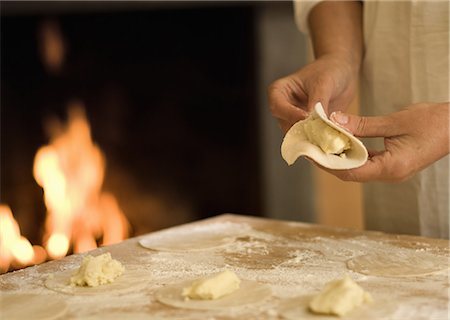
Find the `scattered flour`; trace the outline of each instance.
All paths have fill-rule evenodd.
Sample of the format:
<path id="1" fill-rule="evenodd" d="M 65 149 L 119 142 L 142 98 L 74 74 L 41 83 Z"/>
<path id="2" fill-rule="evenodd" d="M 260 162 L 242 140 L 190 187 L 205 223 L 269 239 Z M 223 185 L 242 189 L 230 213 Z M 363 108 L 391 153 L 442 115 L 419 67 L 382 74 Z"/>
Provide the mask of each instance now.
<path id="1" fill-rule="evenodd" d="M 350 238 L 336 239 L 312 235 L 307 241 L 294 241 L 253 229 L 246 223 L 223 222 L 197 226 L 185 226 L 164 232 L 163 236 L 168 238 L 190 233 L 193 238 L 198 233 L 220 233 L 237 239 L 223 247 L 205 251 L 179 252 L 152 251 L 141 247 L 138 242 L 142 237 L 131 239 L 116 245 L 98 249 L 97 254 L 111 251 L 114 257 L 120 257 L 126 269 L 135 268 L 148 273 L 152 280 L 147 287 L 126 295 L 121 295 L 110 292 L 106 295 L 91 296 L 87 299 L 82 296 L 66 296 L 70 316 L 84 317 L 113 310 L 151 313 L 154 319 L 164 319 L 165 313 L 152 296 L 157 289 L 163 286 L 216 273 L 228 269 L 236 273 L 240 279 L 256 281 L 270 285 L 274 298 L 262 305 L 239 308 L 231 308 L 225 311 L 192 311 L 191 318 L 211 319 L 243 317 L 253 319 L 247 315 L 259 315 L 266 319 L 278 319 L 277 307 L 282 300 L 319 292 L 324 285 L 347 274 L 360 283 L 373 295 L 375 301 L 380 298 L 399 301 L 399 307 L 389 319 L 404 319 L 414 315 L 414 319 L 427 319 L 430 314 L 444 319 L 447 315 L 446 301 L 429 303 L 429 297 L 436 294 L 436 289 L 446 293 L 447 274 L 437 274 L 428 276 L 426 281 L 420 281 L 416 278 L 404 279 L 373 277 L 349 271 L 346 266 L 346 260 L 378 250 L 387 254 L 397 252 L 401 249 L 388 243 L 361 236 Z M 62 261 L 56 261 L 0 276 L 0 290 L 21 293 L 52 294 L 43 285 L 44 280 L 51 274 L 67 270 L 75 270 L 79 265 L 80 255 L 67 257 Z M 255 255 L 269 257 L 282 251 L 276 264 L 265 269 L 248 269 L 249 258 Z M 170 314 L 170 319 L 187 319 L 182 310 L 173 309 Z M 420 292 L 420 297 L 410 298 L 405 293 Z M 426 245 L 410 251 L 428 251 Z M 231 254 L 234 258 L 232 266 L 227 259 Z M 301 228 L 307 228 L 310 234 L 311 228 L 300 223 Z"/>

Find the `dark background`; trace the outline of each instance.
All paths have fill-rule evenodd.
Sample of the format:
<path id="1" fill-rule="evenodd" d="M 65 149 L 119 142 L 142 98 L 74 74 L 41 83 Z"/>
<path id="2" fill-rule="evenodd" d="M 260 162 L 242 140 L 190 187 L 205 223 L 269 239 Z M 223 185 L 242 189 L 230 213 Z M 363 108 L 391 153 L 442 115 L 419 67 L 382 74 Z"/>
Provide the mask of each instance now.
<path id="1" fill-rule="evenodd" d="M 248 3 L 233 3 L 220 7 L 198 4 L 192 7 L 182 7 L 109 10 L 50 10 L 51 14 L 41 7 L 35 13 L 31 10 L 22 13 L 14 3 L 1 2 L 1 203 L 9 204 L 24 233 L 34 244 L 40 241 L 45 213 L 41 189 L 36 183 L 32 174 L 34 156 L 39 147 L 49 143 L 45 130 L 45 122 L 52 117 L 66 119 L 68 103 L 76 99 L 84 104 L 94 140 L 105 153 L 107 164 L 104 188 L 116 195 L 136 234 L 192 220 L 229 212 L 257 215 L 261 208 L 260 162 L 258 156 L 258 137 L 256 71 L 257 59 L 254 24 L 254 6 Z M 67 52 L 61 73 L 54 74 L 47 72 L 39 56 L 39 38 L 37 32 L 41 23 L 47 20 L 57 21 L 67 43 Z"/>

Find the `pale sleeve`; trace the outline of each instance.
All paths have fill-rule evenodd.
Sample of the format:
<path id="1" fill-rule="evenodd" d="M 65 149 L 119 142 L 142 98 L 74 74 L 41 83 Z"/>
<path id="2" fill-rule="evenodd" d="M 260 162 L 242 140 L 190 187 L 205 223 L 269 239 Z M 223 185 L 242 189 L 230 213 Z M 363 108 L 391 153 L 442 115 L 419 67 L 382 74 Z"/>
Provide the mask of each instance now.
<path id="1" fill-rule="evenodd" d="M 306 34 L 309 34 L 308 16 L 313 7 L 319 3 L 324 0 L 294 0 L 294 11 L 296 23 L 300 31 Z"/>

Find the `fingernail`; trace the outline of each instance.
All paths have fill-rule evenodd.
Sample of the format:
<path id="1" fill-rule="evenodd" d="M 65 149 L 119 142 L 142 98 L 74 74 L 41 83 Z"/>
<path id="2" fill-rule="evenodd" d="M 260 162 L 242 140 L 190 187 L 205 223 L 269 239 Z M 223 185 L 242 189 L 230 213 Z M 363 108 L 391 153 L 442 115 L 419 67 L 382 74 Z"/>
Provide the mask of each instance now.
<path id="1" fill-rule="evenodd" d="M 330 116 L 331 120 L 339 124 L 344 125 L 348 123 L 349 121 L 349 117 L 345 114 L 339 111 L 335 112 L 333 112 Z"/>

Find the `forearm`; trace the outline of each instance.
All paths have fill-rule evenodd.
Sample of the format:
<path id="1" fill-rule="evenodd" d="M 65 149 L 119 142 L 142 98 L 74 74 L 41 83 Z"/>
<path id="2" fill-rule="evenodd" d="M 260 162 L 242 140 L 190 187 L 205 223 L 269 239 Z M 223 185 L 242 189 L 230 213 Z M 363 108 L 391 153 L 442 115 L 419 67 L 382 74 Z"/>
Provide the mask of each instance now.
<path id="1" fill-rule="evenodd" d="M 335 55 L 349 63 L 354 72 L 358 73 L 359 71 L 363 53 L 362 26 L 362 3 L 359 1 L 323 1 L 315 6 L 310 12 L 308 21 L 311 32 L 311 37 L 313 44 L 314 54 L 316 58 L 328 55 Z"/>

